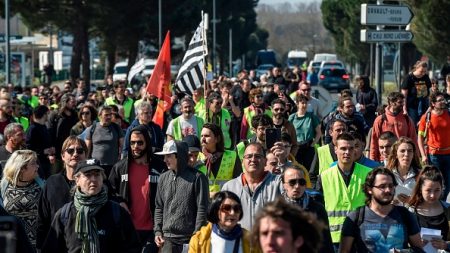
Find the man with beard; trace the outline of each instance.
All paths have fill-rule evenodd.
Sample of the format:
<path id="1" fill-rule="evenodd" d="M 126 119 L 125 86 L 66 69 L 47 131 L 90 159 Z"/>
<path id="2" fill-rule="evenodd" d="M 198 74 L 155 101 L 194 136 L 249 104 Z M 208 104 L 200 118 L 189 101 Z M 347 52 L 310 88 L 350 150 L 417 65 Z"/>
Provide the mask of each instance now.
<path id="1" fill-rule="evenodd" d="M 138 233 L 141 244 L 141 246 L 146 248 L 147 252 L 156 252 L 157 248 L 154 242 L 153 221 L 153 216 L 155 208 L 155 199 L 158 181 L 160 175 L 166 167 L 159 157 L 154 156 L 152 150 L 151 142 L 148 130 L 145 125 L 139 125 L 132 129 L 129 138 L 128 154 L 120 161 L 114 165 L 109 178 L 114 195 L 119 199 L 120 205 L 129 211 L 134 225 Z"/>
<path id="2" fill-rule="evenodd" d="M 4 134 L 4 131 L 7 125 L 16 121 L 14 119 L 12 116 L 13 111 L 12 107 L 13 108 L 12 104 L 10 100 L 5 98 L 0 98 L 0 134 Z"/>
<path id="3" fill-rule="evenodd" d="M 404 100 L 404 95 L 399 92 L 391 92 L 388 96 L 388 105 L 383 114 L 378 116 L 375 120 L 372 128 L 372 132 L 370 146 L 370 153 L 369 158 L 376 161 L 380 161 L 380 155 L 379 151 L 378 140 L 380 136 L 383 132 L 389 131 L 395 134 L 398 138 L 402 136 L 408 137 L 414 141 L 418 140 L 417 139 L 417 134 L 414 122 L 412 120 L 407 114 L 403 114 Z"/>
<path id="4" fill-rule="evenodd" d="M 307 211 L 313 213 L 317 216 L 317 219 L 326 224 L 327 229 L 323 231 L 323 243 L 321 248 L 319 252 L 324 253 L 333 252 L 333 248 L 330 233 L 328 227 L 328 220 L 327 213 L 322 203 L 316 200 L 312 196 L 311 191 L 306 190 L 307 186 L 307 180 L 305 176 L 304 172 L 300 167 L 294 166 L 288 166 L 284 171 L 281 176 L 283 190 L 282 194 L 286 202 L 299 206 L 302 210 Z"/>
<path id="5" fill-rule="evenodd" d="M 202 129 L 204 122 L 202 118 L 195 115 L 194 112 L 194 102 L 190 97 L 185 97 L 180 101 L 182 115 L 179 116 L 172 120 L 169 124 L 166 131 L 167 137 L 167 141 L 172 140 L 177 140 L 181 141 L 184 136 L 191 135 L 195 135 L 200 138 L 201 129 Z"/>
<path id="6" fill-rule="evenodd" d="M 355 141 L 353 136 L 348 133 L 342 133 L 337 138 L 335 149 L 337 157 L 337 164 L 327 169 L 321 173 L 316 185 L 317 189 L 323 193 L 326 211 L 327 211 L 332 241 L 336 250 L 339 245 L 342 225 L 348 213 L 354 210 L 358 207 L 364 205 L 364 195 L 361 183 L 365 181 L 367 175 L 372 169 L 354 162 L 355 148 Z"/>
<path id="7" fill-rule="evenodd" d="M 408 248 L 408 244 L 414 249 L 419 250 L 414 252 L 422 252 L 421 249 L 422 242 L 420 236 L 420 228 L 414 215 L 408 211 L 405 207 L 399 206 L 394 206 L 392 203 L 395 193 L 395 186 L 397 185 L 394 174 L 388 169 L 379 166 L 368 174 L 364 184 L 364 191 L 366 198 L 366 205 L 360 207 L 355 211 L 350 213 L 343 224 L 342 231 L 342 235 L 339 252 L 342 253 L 359 252 L 390 252 L 391 249 L 399 250 Z"/>
<path id="8" fill-rule="evenodd" d="M 21 149 L 22 149 L 25 141 L 25 136 L 23 126 L 19 123 L 11 123 L 6 126 L 4 131 L 5 145 L 0 146 L 0 165 L 3 167 L 7 161 L 14 151 Z"/>
<path id="9" fill-rule="evenodd" d="M 290 152 L 294 157 L 296 156 L 298 148 L 298 144 L 296 135 L 296 131 L 294 127 L 291 122 L 290 122 L 285 118 L 286 104 L 283 100 L 279 99 L 276 99 L 272 101 L 271 105 L 271 109 L 273 117 L 272 116 L 273 123 L 275 128 L 281 128 L 281 132 L 286 132 L 290 137 L 292 141 L 292 144 Z"/>
<path id="10" fill-rule="evenodd" d="M 448 129 L 450 125 L 450 114 L 448 113 L 444 94 L 440 92 L 430 94 L 431 111 L 424 114 L 419 121 L 419 126 L 418 145 L 421 155 L 423 164 L 427 164 L 429 163 L 440 169 L 444 177 L 445 189 L 443 197 L 447 195 L 450 190 L 450 136 L 448 133 Z"/>
<path id="11" fill-rule="evenodd" d="M 227 110 L 222 107 L 223 103 L 223 99 L 220 94 L 216 93 L 217 92 L 212 92 L 207 99 L 209 107 L 208 115 L 204 110 L 199 116 L 205 121 L 203 122 L 208 122 L 214 124 L 218 126 L 222 129 L 223 139 L 225 149 L 231 149 L 232 143 L 230 132 L 231 120 L 231 115 Z"/>
<path id="12" fill-rule="evenodd" d="M 358 132 L 362 136 L 366 137 L 368 133 L 370 128 L 367 124 L 362 114 L 355 112 L 355 106 L 351 96 L 341 96 L 339 100 L 339 104 L 338 113 L 334 117 L 335 119 L 339 119 L 345 122 L 349 131 L 353 131 Z M 327 124 L 325 132 L 325 143 L 329 143 L 331 141 L 331 137 L 329 134 L 329 124 Z"/>

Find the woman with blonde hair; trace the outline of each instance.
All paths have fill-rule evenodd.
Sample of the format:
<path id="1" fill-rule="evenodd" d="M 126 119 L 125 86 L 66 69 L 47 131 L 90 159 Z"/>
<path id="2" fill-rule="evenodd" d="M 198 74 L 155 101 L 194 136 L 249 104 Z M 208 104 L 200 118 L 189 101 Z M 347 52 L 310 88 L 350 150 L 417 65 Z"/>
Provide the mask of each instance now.
<path id="1" fill-rule="evenodd" d="M 398 185 L 396 191 L 397 192 L 401 191 L 401 193 L 398 193 L 394 200 L 394 204 L 399 202 L 406 203 L 409 201 L 410 195 L 404 192 L 412 192 L 416 184 L 416 179 L 419 172 L 421 168 L 421 165 L 416 146 L 412 139 L 405 137 L 401 137 L 393 144 L 391 152 L 389 155 L 386 167 L 391 170 L 394 174 Z"/>
<path id="2" fill-rule="evenodd" d="M 38 209 L 38 201 L 44 182 L 38 175 L 38 169 L 37 156 L 35 152 L 30 150 L 16 150 L 7 161 L 4 167 L 2 179 L 0 183 L 2 204 L 7 212 L 18 217 L 23 223 L 25 227 L 25 230 L 32 245 L 35 246 L 36 240 L 36 236 Z"/>

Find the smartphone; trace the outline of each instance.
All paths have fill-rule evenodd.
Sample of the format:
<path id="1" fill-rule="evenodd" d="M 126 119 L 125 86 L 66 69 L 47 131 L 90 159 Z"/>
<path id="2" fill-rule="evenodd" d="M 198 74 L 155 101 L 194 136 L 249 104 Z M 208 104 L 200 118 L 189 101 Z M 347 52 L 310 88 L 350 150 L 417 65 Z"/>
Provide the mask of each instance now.
<path id="1" fill-rule="evenodd" d="M 17 225 L 16 220 L 11 216 L 0 216 L 0 252 L 7 253 L 12 253 L 16 252 L 16 242 L 17 238 L 16 235 Z"/>
<path id="2" fill-rule="evenodd" d="M 265 131 L 266 138 L 265 136 L 265 138 L 266 148 L 269 149 L 273 147 L 275 143 L 281 141 L 281 129 L 279 128 L 267 128 Z"/>

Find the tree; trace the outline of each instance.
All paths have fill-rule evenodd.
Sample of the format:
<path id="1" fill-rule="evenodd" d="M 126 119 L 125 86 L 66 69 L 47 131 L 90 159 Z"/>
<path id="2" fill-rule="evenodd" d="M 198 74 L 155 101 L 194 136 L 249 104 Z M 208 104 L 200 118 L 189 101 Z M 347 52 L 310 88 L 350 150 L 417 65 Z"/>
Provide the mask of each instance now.
<path id="1" fill-rule="evenodd" d="M 416 0 L 408 0 L 407 2 L 411 5 L 414 16 L 412 23 L 411 29 L 414 35 L 413 43 L 414 43 L 420 51 L 430 57 L 434 62 L 442 64 L 446 61 L 446 56 L 450 54 L 450 43 L 448 43 L 450 36 L 450 30 L 449 26 L 450 22 L 450 17 L 447 12 L 450 8 L 450 0 L 444 0 L 424 1 Z"/>

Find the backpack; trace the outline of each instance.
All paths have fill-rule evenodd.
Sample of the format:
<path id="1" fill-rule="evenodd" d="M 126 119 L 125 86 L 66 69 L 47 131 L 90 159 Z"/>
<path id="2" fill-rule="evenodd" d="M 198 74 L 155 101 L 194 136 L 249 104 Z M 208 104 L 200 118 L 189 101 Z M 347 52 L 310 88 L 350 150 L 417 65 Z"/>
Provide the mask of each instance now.
<path id="1" fill-rule="evenodd" d="M 387 119 L 385 112 L 384 111 L 381 115 L 381 120 L 379 122 L 378 127 L 380 130 L 381 131 L 383 123 L 388 120 Z M 410 128 L 410 124 L 411 124 L 409 116 L 405 114 L 403 114 L 404 117 L 407 123 L 408 130 Z"/>
<path id="2" fill-rule="evenodd" d="M 73 201 L 70 202 L 65 204 L 64 205 L 61 209 L 60 220 L 63 225 L 66 226 L 70 217 L 69 215 L 71 207 L 72 207 L 73 203 Z M 116 228 L 120 227 L 120 220 L 121 216 L 120 211 L 120 205 L 112 201 L 109 202 L 111 202 L 113 218 L 114 224 Z"/>

